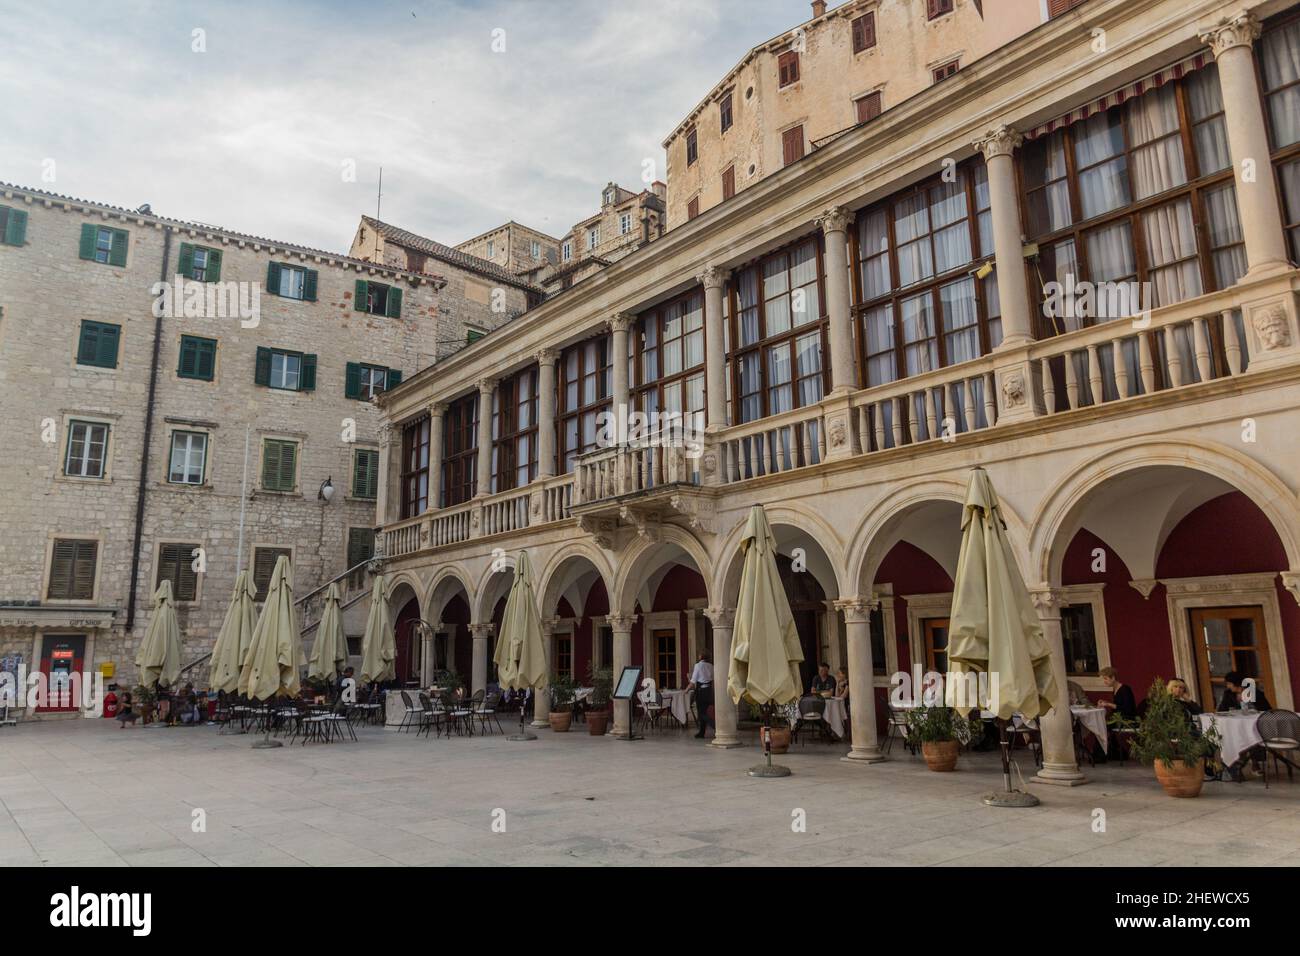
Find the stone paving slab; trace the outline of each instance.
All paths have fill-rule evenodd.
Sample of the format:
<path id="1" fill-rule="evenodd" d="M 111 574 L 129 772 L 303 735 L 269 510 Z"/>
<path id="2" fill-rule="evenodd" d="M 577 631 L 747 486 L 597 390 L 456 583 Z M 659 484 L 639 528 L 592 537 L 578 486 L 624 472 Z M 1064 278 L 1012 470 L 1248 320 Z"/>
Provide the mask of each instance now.
<path id="1" fill-rule="evenodd" d="M 120 729 L 110 721 L 31 722 L 0 731 L 0 866 L 240 866 L 777 865 L 1042 866 L 1295 865 L 1300 859 L 1300 782 L 1209 783 L 1195 801 L 1167 798 L 1147 767 L 1106 765 L 1085 769 L 1092 783 L 1076 788 L 1033 786 L 1043 805 L 1026 811 L 985 808 L 978 798 L 1002 783 L 996 754 L 963 754 L 958 772 L 938 775 L 901 749 L 884 763 L 868 766 L 841 762 L 843 746 L 809 745 L 777 759 L 795 772 L 789 779 L 756 780 L 743 772 L 761 758 L 755 745 L 719 752 L 682 733 L 632 742 L 540 730 L 537 742 L 511 742 L 500 736 L 430 740 L 379 728 L 359 728 L 359 742 L 252 750 L 253 736 L 219 735 L 214 727 Z M 1105 832 L 1094 832 L 1094 810 L 1105 810 Z M 202 810 L 206 829 L 194 830 L 195 810 Z"/>

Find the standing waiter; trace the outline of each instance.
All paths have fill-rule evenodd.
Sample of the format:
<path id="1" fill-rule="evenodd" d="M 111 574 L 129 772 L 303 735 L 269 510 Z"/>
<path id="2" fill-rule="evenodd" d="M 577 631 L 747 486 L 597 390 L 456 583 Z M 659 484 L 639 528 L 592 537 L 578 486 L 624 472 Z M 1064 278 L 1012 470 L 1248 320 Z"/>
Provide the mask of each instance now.
<path id="1" fill-rule="evenodd" d="M 713 669 L 707 649 L 702 649 L 697 662 L 694 666 L 687 690 L 695 690 L 695 702 L 699 732 L 694 736 L 699 739 L 705 738 L 706 726 L 712 723 L 716 737 L 716 724 L 709 712 L 714 702 L 713 679 Z"/>

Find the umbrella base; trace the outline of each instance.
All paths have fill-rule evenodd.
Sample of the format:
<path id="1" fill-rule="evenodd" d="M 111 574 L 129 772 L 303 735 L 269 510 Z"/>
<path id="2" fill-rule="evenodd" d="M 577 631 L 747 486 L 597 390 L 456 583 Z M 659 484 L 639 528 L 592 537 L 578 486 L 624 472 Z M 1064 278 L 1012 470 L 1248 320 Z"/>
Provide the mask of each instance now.
<path id="1" fill-rule="evenodd" d="M 1026 808 L 1039 805 L 1040 801 L 1034 795 L 1019 791 L 1012 791 L 1008 792 L 1000 791 L 986 794 L 982 799 L 983 804 L 993 807 Z"/>
<path id="2" fill-rule="evenodd" d="M 528 741 L 537 740 L 538 738 L 535 734 L 524 732 L 523 733 L 515 734 L 508 736 L 508 741 Z"/>
<path id="3" fill-rule="evenodd" d="M 264 740 L 260 740 L 251 745 L 251 749 L 273 749 L 282 747 L 283 745 L 282 741 L 265 739 Z"/>
<path id="4" fill-rule="evenodd" d="M 791 770 L 787 767 L 781 765 L 767 764 L 761 764 L 751 767 L 746 771 L 749 776 L 764 778 L 772 778 L 787 777 L 791 775 Z"/>

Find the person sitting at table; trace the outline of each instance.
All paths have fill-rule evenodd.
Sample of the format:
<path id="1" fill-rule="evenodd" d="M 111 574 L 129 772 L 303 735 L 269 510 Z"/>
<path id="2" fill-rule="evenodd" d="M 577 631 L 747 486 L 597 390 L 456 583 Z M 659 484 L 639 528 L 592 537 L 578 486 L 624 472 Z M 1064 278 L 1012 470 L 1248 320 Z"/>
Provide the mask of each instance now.
<path id="1" fill-rule="evenodd" d="M 1195 718 L 1203 712 L 1201 707 L 1190 694 L 1187 684 L 1183 679 L 1176 677 L 1167 682 L 1167 690 L 1183 707 L 1186 712 L 1189 724 L 1193 729 L 1194 734 L 1199 735 L 1199 725 Z"/>
<path id="2" fill-rule="evenodd" d="M 203 719 L 199 702 L 192 683 L 187 683 L 179 698 L 176 714 L 180 724 L 201 724 Z"/>
<path id="3" fill-rule="evenodd" d="M 846 702 L 846 708 L 849 697 L 849 682 L 846 668 L 840 667 L 836 672 L 835 686 L 833 696 Z"/>
<path id="4" fill-rule="evenodd" d="M 1100 700 L 1101 706 L 1128 720 L 1135 720 L 1138 715 L 1137 704 L 1132 689 L 1118 678 L 1116 669 L 1110 666 L 1101 669 L 1100 676 L 1103 682 L 1112 695 L 1112 701 Z"/>
<path id="5" fill-rule="evenodd" d="M 715 738 L 717 733 L 716 723 L 710 714 L 710 710 L 714 702 L 713 683 L 714 677 L 713 668 L 708 649 L 701 649 L 698 660 L 692 671 L 686 690 L 695 692 L 694 700 L 697 714 L 698 733 L 694 736 L 698 739 L 705 739 L 707 726 L 713 724 Z"/>
<path id="6" fill-rule="evenodd" d="M 1242 709 L 1243 703 L 1252 703 L 1255 709 L 1262 712 L 1272 709 L 1271 704 L 1259 682 L 1255 680 L 1253 701 L 1243 701 L 1242 697 L 1245 692 L 1243 681 L 1251 678 L 1244 677 L 1239 671 L 1231 671 L 1224 675 L 1225 689 L 1221 697 L 1218 708 L 1221 711 L 1225 711 Z"/>
<path id="7" fill-rule="evenodd" d="M 828 697 L 834 694 L 836 687 L 835 679 L 830 674 L 829 663 L 823 662 L 818 665 L 818 673 L 812 680 L 810 690 L 810 696 Z"/>

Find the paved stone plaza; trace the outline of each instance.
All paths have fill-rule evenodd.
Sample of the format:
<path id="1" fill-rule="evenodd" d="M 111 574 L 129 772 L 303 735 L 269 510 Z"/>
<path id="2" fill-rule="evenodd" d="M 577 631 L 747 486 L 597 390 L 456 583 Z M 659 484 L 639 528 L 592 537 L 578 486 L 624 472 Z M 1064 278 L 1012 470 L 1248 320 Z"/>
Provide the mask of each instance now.
<path id="1" fill-rule="evenodd" d="M 995 754 L 964 756 L 957 774 L 935 774 L 899 747 L 887 763 L 856 767 L 836 759 L 844 748 L 810 744 L 780 759 L 795 771 L 785 780 L 753 780 L 742 772 L 759 758 L 755 746 L 720 753 L 682 734 L 629 742 L 542 730 L 536 743 L 509 742 L 503 736 L 429 740 L 376 728 L 361 729 L 359 742 L 253 751 L 253 737 L 218 734 L 215 727 L 120 729 L 106 720 L 40 722 L 0 731 L 0 865 L 648 865 L 790 865 L 813 862 L 849 865 L 1288 865 L 1300 860 L 1300 783 L 1210 783 L 1194 801 L 1166 798 L 1147 768 L 1110 766 L 1086 769 L 1092 784 L 1074 789 L 1035 787 L 1044 804 L 1030 811 L 983 808 L 978 796 L 1001 782 Z M 1106 833 L 1092 832 L 1094 807 L 1106 810 Z M 806 833 L 792 833 L 792 811 L 806 811 Z M 191 830 L 195 807 L 206 811 L 206 833 Z M 495 808 L 503 808 L 506 833 L 492 832 Z"/>

